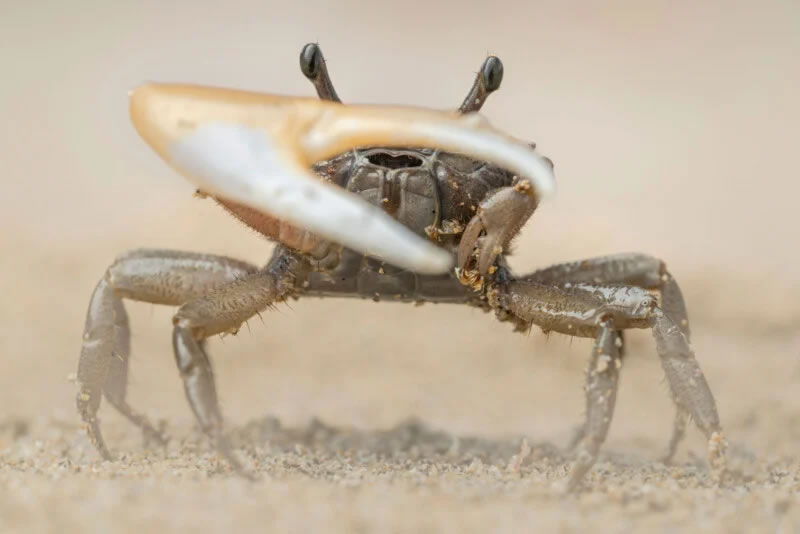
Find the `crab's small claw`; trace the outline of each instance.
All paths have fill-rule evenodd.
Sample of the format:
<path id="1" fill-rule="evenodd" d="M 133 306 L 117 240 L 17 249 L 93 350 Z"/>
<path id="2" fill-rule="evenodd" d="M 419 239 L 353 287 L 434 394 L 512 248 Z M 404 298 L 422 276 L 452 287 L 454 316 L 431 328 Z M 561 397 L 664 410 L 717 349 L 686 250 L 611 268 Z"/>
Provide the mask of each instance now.
<path id="1" fill-rule="evenodd" d="M 379 257 L 392 264 L 421 273 L 441 273 L 451 268 L 453 256 L 413 233 L 378 208 L 347 192 L 324 182 L 310 170 L 312 164 L 359 146 L 413 146 L 437 148 L 470 154 L 529 177 L 542 196 L 554 189 L 551 168 L 528 146 L 493 130 L 477 115 L 461 117 L 454 114 L 421 109 L 380 106 L 349 106 L 315 100 L 188 85 L 147 84 L 131 92 L 130 117 L 141 136 L 159 155 L 205 193 L 245 204 L 350 248 Z"/>
<path id="2" fill-rule="evenodd" d="M 527 180 L 518 180 L 513 186 L 500 188 L 481 202 L 476 214 L 464 229 L 457 253 L 457 268 L 462 271 L 467 268 L 471 258 L 475 254 L 478 272 L 484 276 L 488 274 L 498 255 L 507 250 L 510 243 L 533 213 L 537 206 L 538 200 Z"/>

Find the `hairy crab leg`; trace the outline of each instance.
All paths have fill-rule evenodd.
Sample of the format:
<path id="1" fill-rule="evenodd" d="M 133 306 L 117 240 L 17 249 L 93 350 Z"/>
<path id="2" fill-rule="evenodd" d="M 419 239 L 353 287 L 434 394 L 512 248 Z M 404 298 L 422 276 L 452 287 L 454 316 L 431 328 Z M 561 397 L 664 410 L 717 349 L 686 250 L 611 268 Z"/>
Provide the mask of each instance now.
<path id="1" fill-rule="evenodd" d="M 675 403 L 682 410 L 689 413 L 692 419 L 708 440 L 708 458 L 712 479 L 720 482 L 726 471 L 726 444 L 713 395 L 686 337 L 672 319 L 658 306 L 655 298 L 648 290 L 633 286 L 610 284 L 575 283 L 568 287 L 560 287 L 531 280 L 511 280 L 492 289 L 489 302 L 501 320 L 516 321 L 519 327 L 535 324 L 545 330 L 583 337 L 597 337 L 599 323 L 606 317 L 613 318 L 613 327 L 618 329 L 649 328 L 655 340 L 657 352 Z M 586 462 L 579 457 L 578 464 L 582 466 Z M 571 488 L 577 483 L 572 480 Z"/>
<path id="2" fill-rule="evenodd" d="M 555 265 L 535 272 L 522 278 L 536 281 L 541 283 L 558 285 L 582 283 L 627 284 L 648 289 L 658 290 L 661 295 L 660 305 L 664 312 L 678 327 L 685 337 L 687 342 L 691 341 L 690 326 L 685 302 L 677 282 L 667 269 L 663 260 L 643 254 L 633 253 L 623 253 L 614 255 Z M 676 405 L 676 412 L 672 433 L 667 450 L 662 460 L 665 464 L 671 462 L 685 433 L 688 413 L 682 405 Z M 583 434 L 581 429 L 574 439 L 578 440 Z"/>
<path id="3" fill-rule="evenodd" d="M 165 160 L 205 193 L 247 205 L 342 245 L 375 256 L 400 267 L 423 273 L 442 273 L 452 268 L 452 255 L 421 238 L 376 207 L 321 180 L 309 170 L 312 164 L 360 146 L 379 145 L 390 147 L 412 146 L 438 148 L 462 153 L 503 166 L 529 179 L 540 198 L 554 190 L 553 170 L 531 147 L 491 128 L 488 123 L 476 114 L 464 115 L 418 108 L 383 106 L 346 106 L 332 102 L 188 85 L 147 84 L 131 92 L 130 117 L 141 136 Z"/>
<path id="4" fill-rule="evenodd" d="M 213 255 L 154 249 L 137 249 L 122 255 L 109 267 L 93 292 L 87 313 L 77 374 L 79 386 L 77 406 L 91 440 L 105 460 L 112 458 L 104 443 L 97 415 L 103 396 L 127 418 L 142 429 L 145 438 L 163 444 L 167 440 L 145 417 L 132 409 L 126 400 L 129 357 L 129 328 L 127 315 L 122 300 L 127 299 L 160 304 L 180 305 L 220 288 L 237 279 L 258 271 L 256 267 L 237 260 Z"/>
<path id="5" fill-rule="evenodd" d="M 614 412 L 619 375 L 620 362 L 613 319 L 609 317 L 602 317 L 597 324 L 597 332 L 589 365 L 586 371 L 585 387 L 586 409 L 586 418 L 582 438 L 579 443 L 575 461 L 567 483 L 567 489 L 574 490 L 579 486 L 587 472 L 591 469 L 597 459 L 600 447 L 605 441 Z"/>

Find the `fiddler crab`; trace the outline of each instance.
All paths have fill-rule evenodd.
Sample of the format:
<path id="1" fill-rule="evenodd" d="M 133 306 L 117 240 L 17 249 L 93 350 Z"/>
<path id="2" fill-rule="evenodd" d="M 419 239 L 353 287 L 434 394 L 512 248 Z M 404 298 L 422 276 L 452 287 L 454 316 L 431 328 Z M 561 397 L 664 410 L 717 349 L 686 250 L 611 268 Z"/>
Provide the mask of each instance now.
<path id="1" fill-rule="evenodd" d="M 91 294 L 78 370 L 77 406 L 93 444 L 105 460 L 113 458 L 102 439 L 97 413 L 103 397 L 154 441 L 165 444 L 165 436 L 125 401 L 129 358 L 129 327 L 123 299 L 178 306 L 173 322 L 172 346 L 187 398 L 202 430 L 235 471 L 247 474 L 225 435 L 212 370 L 203 342 L 212 335 L 236 332 L 246 320 L 279 302 L 306 296 L 465 304 L 489 311 L 522 333 L 536 325 L 544 331 L 594 339 L 586 379 L 586 419 L 571 447 L 577 447 L 573 468 L 564 483 L 570 489 L 578 486 L 595 461 L 612 419 L 622 359 L 623 329 L 650 328 L 678 412 L 665 460 L 673 457 L 690 416 L 707 438 L 712 474 L 725 471 L 725 443 L 713 395 L 689 344 L 690 330 L 682 292 L 661 259 L 634 252 L 556 265 L 521 276 L 510 271 L 505 258 L 509 245 L 542 200 L 554 191 L 553 165 L 533 147 L 492 128 L 478 112 L 488 96 L 500 86 L 504 69 L 498 57 L 488 56 L 458 111 L 450 112 L 399 106 L 343 105 L 334 90 L 319 45 L 307 44 L 299 55 L 302 72 L 315 86 L 319 100 L 191 85 L 148 83 L 130 92 L 130 116 L 137 131 L 160 157 L 192 183 L 200 196 L 211 198 L 240 221 L 278 244 L 264 268 L 223 256 L 169 250 L 137 249 L 117 257 Z"/>

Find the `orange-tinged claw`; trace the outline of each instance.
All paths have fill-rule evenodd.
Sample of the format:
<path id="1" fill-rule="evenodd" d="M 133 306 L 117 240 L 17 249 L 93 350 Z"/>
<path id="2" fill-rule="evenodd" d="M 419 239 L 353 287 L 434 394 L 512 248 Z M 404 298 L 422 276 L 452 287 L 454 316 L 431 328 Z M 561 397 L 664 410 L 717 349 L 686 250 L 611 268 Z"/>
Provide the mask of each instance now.
<path id="1" fill-rule="evenodd" d="M 401 225 L 381 210 L 357 197 L 320 180 L 310 169 L 312 164 L 361 145 L 414 146 L 437 148 L 464 153 L 498 164 L 531 178 L 541 196 L 551 192 L 554 182 L 549 166 L 530 147 L 492 129 L 485 120 L 476 115 L 462 116 L 445 112 L 394 106 L 346 106 L 331 102 L 200 86 L 150 83 L 133 90 L 130 99 L 130 116 L 139 134 L 167 162 L 207 194 L 242 203 L 344 246 L 383 258 L 386 262 L 421 273 L 442 273 L 452 267 L 452 256 Z"/>

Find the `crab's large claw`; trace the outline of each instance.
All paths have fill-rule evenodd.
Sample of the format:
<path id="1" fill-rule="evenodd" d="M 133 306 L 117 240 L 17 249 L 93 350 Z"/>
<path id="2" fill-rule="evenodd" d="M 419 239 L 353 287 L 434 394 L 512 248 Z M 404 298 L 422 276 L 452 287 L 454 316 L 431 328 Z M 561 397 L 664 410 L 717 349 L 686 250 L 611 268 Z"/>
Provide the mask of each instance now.
<path id="1" fill-rule="evenodd" d="M 475 158 L 490 161 L 530 178 L 541 196 L 553 191 L 554 183 L 551 168 L 530 147 L 496 131 L 477 115 L 460 116 L 440 111 L 384 106 L 346 106 L 332 102 L 188 85 L 147 84 L 131 92 L 130 117 L 141 136 L 168 162 L 205 193 L 242 203 L 345 246 L 381 258 L 394 265 L 422 273 L 440 273 L 452 266 L 452 255 L 411 232 L 380 209 L 323 181 L 310 170 L 312 164 L 359 146 L 411 146 L 437 148 L 469 154 Z"/>

